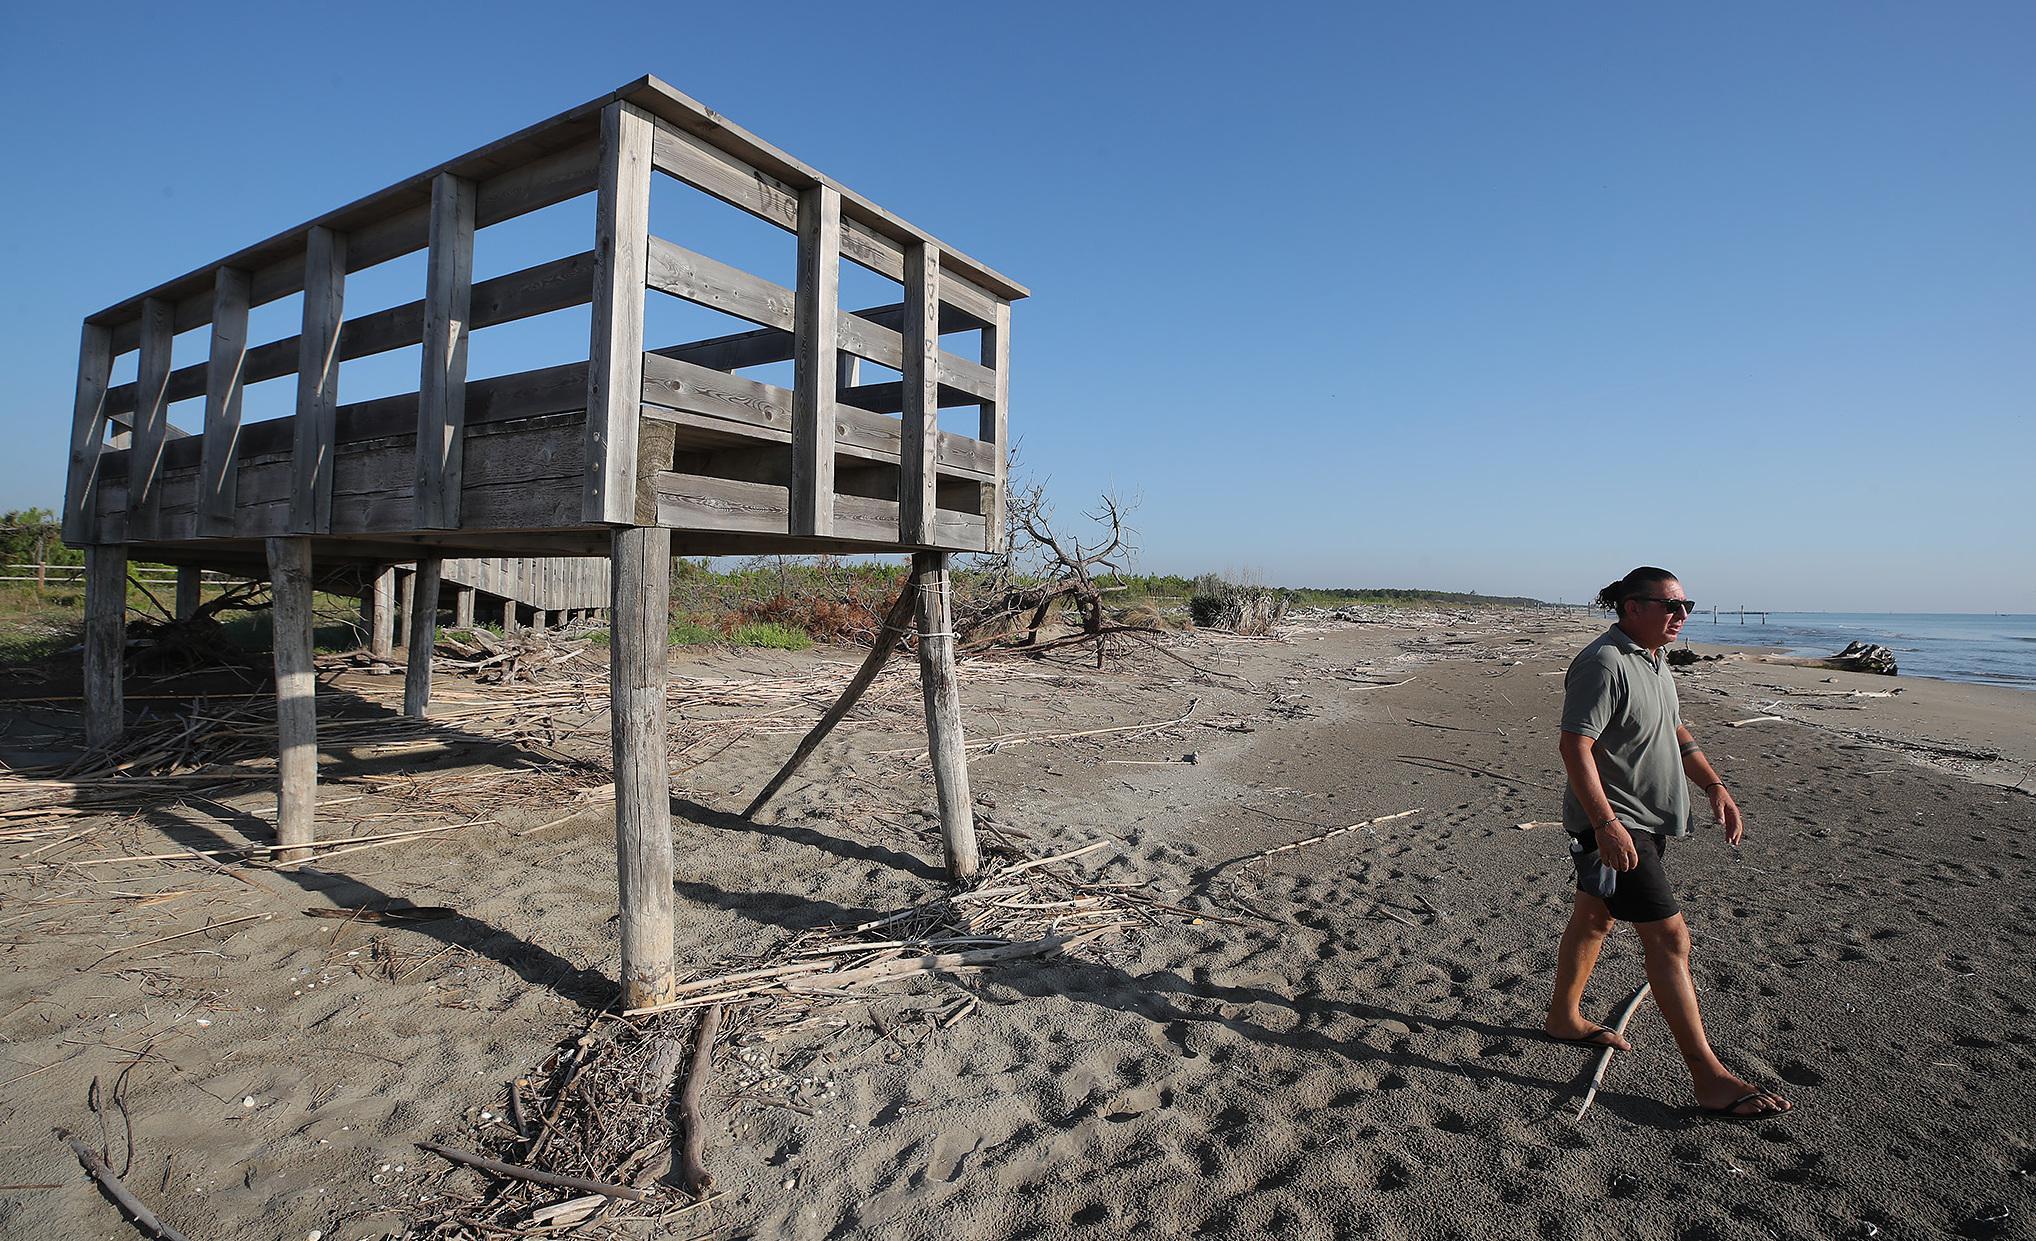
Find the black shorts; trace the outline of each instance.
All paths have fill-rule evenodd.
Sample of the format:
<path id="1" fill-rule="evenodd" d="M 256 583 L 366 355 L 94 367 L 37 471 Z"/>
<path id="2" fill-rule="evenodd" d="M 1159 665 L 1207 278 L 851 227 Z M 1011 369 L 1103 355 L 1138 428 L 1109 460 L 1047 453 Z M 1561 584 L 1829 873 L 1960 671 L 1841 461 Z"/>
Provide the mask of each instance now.
<path id="1" fill-rule="evenodd" d="M 1616 919 L 1632 923 L 1646 923 L 1670 918 L 1681 912 L 1663 865 L 1666 839 L 1658 833 L 1629 829 L 1640 861 L 1635 869 L 1619 872 L 1602 864 L 1594 837 L 1570 836 L 1570 852 L 1577 879 L 1577 891 L 1602 898 Z"/>

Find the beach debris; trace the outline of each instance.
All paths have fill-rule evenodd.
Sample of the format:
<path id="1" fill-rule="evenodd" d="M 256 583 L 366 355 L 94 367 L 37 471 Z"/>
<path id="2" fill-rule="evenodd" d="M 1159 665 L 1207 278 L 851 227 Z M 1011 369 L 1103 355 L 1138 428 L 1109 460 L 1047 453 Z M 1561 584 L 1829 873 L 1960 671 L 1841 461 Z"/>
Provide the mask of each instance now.
<path id="1" fill-rule="evenodd" d="M 1581 1121 L 1590 1108 L 1604 1080 L 1617 1048 L 1609 1045 L 1603 1048 L 1590 1085 L 1578 1109 L 1574 1120 Z M 1623 1007 L 1613 1030 L 1622 1038 L 1632 1018 L 1641 1003 L 1650 992 L 1651 983 L 1643 983 Z"/>
<path id="2" fill-rule="evenodd" d="M 1286 593 L 1269 587 L 1229 582 L 1215 575 L 1205 575 L 1197 579 L 1188 605 L 1197 628 L 1225 630 L 1243 636 L 1263 636 L 1275 633 L 1287 615 L 1290 601 Z"/>
<path id="3" fill-rule="evenodd" d="M 703 1013 L 696 1027 L 690 1067 L 677 1101 L 678 1122 L 683 1133 L 679 1171 L 684 1187 L 697 1198 L 705 1198 L 714 1188 L 714 1179 L 704 1162 L 705 1128 L 700 1099 L 711 1070 L 711 1051 L 722 1020 L 722 1006 L 716 1003 Z"/>
<path id="4" fill-rule="evenodd" d="M 1836 670 L 1893 676 L 1897 674 L 1898 668 L 1894 653 L 1884 645 L 1854 641 L 1836 654 L 1816 661 L 1818 665 Z"/>
<path id="5" fill-rule="evenodd" d="M 581 1216 L 581 1206 L 545 1219 L 665 1228 L 680 1213 L 718 1199 L 705 1158 L 711 1104 L 812 1116 L 835 1099 L 832 1068 L 876 1047 L 898 1062 L 978 1010 L 978 998 L 943 988 L 930 996 L 898 985 L 973 974 L 1005 960 L 1099 953 L 1106 936 L 1166 918 L 1250 925 L 1147 895 L 1136 877 L 1096 878 L 1085 867 L 1115 856 L 1119 842 L 1102 837 L 1044 857 L 1003 854 L 973 885 L 858 924 L 805 930 L 759 955 L 726 960 L 679 985 L 673 1002 L 642 1010 L 591 1014 L 585 1030 L 505 1087 L 511 1123 L 475 1122 L 475 1144 L 489 1164 L 456 1159 L 508 1181 L 492 1190 L 450 1186 L 412 1220 L 418 1236 L 484 1236 L 536 1224 L 538 1213 L 568 1206 L 544 1197 L 540 1185 L 604 1194 L 619 1186 L 641 1193 L 614 1197 Z M 773 1067 L 767 1045 L 800 1045 L 803 1064 Z M 867 1031 L 870 1045 L 843 1053 L 830 1052 L 825 1041 Z M 691 1048 L 684 1080 L 673 1083 L 671 1049 Z M 470 1153 L 433 1142 L 424 1147 L 450 1159 Z M 494 1165 L 555 1179 L 523 1177 Z M 798 1039 L 822 1041 L 808 1052 Z"/>
<path id="6" fill-rule="evenodd" d="M 650 1197 L 650 1191 L 586 1178 L 560 1175 L 513 1164 L 428 1141 L 416 1142 L 419 1148 L 451 1161 L 492 1173 L 497 1176 L 560 1188 L 575 1189 L 591 1194 L 642 1201 Z"/>
<path id="7" fill-rule="evenodd" d="M 1564 825 L 1559 821 L 1528 821 L 1513 825 L 1515 830 L 1526 831 L 1554 827 L 1558 828 Z"/>
<path id="8" fill-rule="evenodd" d="M 1234 865 L 1245 867 L 1279 854 L 1322 842 L 1352 832 L 1362 830 L 1422 813 L 1425 808 L 1414 808 L 1336 828 L 1294 841 L 1279 845 L 1239 859 Z"/>
<path id="9" fill-rule="evenodd" d="M 101 1154 L 73 1136 L 66 1129 L 58 1128 L 54 1133 L 69 1145 L 83 1167 L 100 1185 L 143 1233 L 167 1241 L 185 1241 L 183 1235 L 160 1219 L 136 1197 L 113 1171 Z"/>
<path id="10" fill-rule="evenodd" d="M 440 920 L 457 916 L 457 911 L 449 907 L 397 905 L 380 909 L 348 907 L 331 908 L 311 907 L 303 910 L 304 916 L 343 919 L 351 921 L 397 924 Z"/>
<path id="11" fill-rule="evenodd" d="M 1738 728 L 1758 723 L 1769 722 L 1786 722 L 1785 717 L 1774 715 L 1763 715 L 1732 721 L 1726 721 L 1725 726 L 1731 728 Z"/>

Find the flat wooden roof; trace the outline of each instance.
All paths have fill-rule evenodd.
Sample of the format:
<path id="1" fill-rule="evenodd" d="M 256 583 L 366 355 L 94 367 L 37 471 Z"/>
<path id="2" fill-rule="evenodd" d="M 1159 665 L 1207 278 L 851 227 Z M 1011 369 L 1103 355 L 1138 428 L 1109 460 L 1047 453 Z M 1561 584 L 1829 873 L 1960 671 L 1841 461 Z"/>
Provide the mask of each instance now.
<path id="1" fill-rule="evenodd" d="M 944 266 L 1008 301 L 1024 298 L 1030 291 L 993 269 L 970 258 L 752 134 L 655 77 L 646 77 L 490 144 L 446 162 L 89 316 L 86 322 L 112 326 L 138 317 L 145 299 L 158 298 L 176 302 L 211 295 L 217 268 L 227 266 L 253 271 L 301 257 L 309 229 L 320 226 L 347 233 L 430 204 L 433 179 L 442 172 L 480 181 L 598 137 L 600 111 L 612 102 L 625 101 L 798 189 L 822 183 L 841 192 L 843 215 L 902 245 L 920 240 L 939 246 Z"/>

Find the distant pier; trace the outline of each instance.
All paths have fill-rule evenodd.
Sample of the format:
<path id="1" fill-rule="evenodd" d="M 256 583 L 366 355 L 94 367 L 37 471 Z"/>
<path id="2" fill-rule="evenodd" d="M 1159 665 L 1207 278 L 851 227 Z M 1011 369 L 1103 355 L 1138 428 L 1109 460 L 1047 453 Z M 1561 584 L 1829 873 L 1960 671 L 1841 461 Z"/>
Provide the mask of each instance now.
<path id="1" fill-rule="evenodd" d="M 1714 605 L 1711 610 L 1711 616 L 1714 624 L 1720 623 L 1720 617 L 1724 615 L 1736 615 L 1741 625 L 1746 624 L 1746 617 L 1750 615 L 1757 616 L 1763 626 L 1767 623 L 1768 611 L 1761 609 L 1748 609 L 1743 605 L 1735 610 L 1722 610 Z"/>

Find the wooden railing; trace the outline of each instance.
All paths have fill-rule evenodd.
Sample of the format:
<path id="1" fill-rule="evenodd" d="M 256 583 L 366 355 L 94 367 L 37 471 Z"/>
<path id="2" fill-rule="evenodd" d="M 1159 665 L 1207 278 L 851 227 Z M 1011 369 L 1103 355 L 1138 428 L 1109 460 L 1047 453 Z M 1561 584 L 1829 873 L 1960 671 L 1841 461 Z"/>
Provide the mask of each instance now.
<path id="1" fill-rule="evenodd" d="M 574 529 L 665 523 L 698 532 L 917 546 L 992 547 L 1001 532 L 1007 434 L 1010 301 L 1024 291 L 649 78 L 89 317 L 84 326 L 62 533 L 70 544 Z M 798 288 L 784 288 L 650 233 L 652 176 L 671 176 L 798 235 Z M 476 231 L 590 192 L 596 196 L 593 248 L 476 283 L 471 279 Z M 588 361 L 468 382 L 466 353 L 472 331 L 585 304 L 592 306 Z M 756 323 L 758 332 L 645 350 L 644 298 L 655 290 Z M 346 318 L 348 275 L 423 250 L 425 286 L 414 301 Z M 421 345 L 417 390 L 342 406 L 341 363 Z M 839 260 L 846 258 L 903 284 L 903 302 L 853 312 L 838 305 Z M 295 374 L 291 417 L 242 425 L 247 386 Z M 250 345 L 250 310 L 301 293 L 303 314 L 294 334 Z M 172 368 L 176 334 L 210 325 L 206 360 Z M 982 410 L 976 437 L 940 431 L 938 410 L 973 404 Z M 203 434 L 184 437 L 167 419 L 172 403 L 203 398 Z M 791 360 L 790 390 L 732 374 L 737 368 Z M 941 332 L 979 331 L 980 355 L 968 359 L 940 349 Z M 860 385 L 848 358 L 895 368 L 902 380 Z M 116 357 L 136 352 L 134 381 L 109 385 Z"/>

